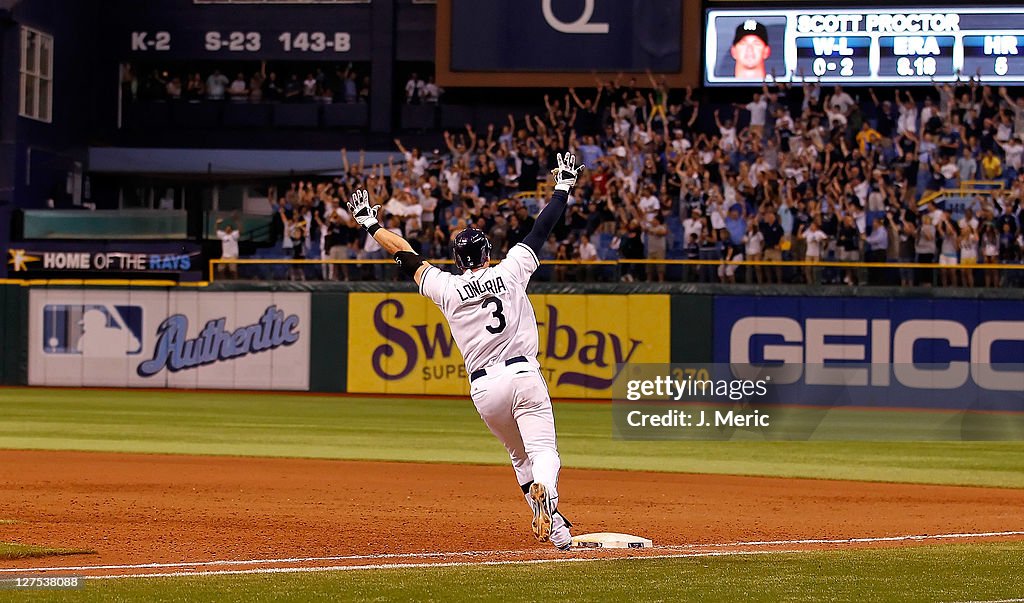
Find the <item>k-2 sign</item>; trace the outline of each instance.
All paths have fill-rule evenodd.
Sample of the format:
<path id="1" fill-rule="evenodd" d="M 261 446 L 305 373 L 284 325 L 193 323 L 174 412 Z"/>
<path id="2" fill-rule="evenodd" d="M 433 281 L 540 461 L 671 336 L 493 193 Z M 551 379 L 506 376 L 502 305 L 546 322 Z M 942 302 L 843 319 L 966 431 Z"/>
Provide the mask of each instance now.
<path id="1" fill-rule="evenodd" d="M 456 72 L 641 72 L 647 69 L 662 73 L 678 73 L 681 67 L 682 2 L 656 2 L 649 0 L 451 0 L 451 71 Z"/>

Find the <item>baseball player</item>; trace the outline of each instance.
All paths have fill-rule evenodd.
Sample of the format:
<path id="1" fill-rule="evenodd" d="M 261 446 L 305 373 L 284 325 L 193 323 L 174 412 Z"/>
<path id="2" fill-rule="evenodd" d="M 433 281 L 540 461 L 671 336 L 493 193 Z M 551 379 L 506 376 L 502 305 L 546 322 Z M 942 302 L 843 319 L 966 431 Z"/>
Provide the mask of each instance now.
<path id="1" fill-rule="evenodd" d="M 523 241 L 512 248 L 498 266 L 490 266 L 490 242 L 482 231 L 469 227 L 457 234 L 452 245 L 455 261 L 462 274 L 455 276 L 425 262 L 402 237 L 381 227 L 376 218 L 380 205 L 371 206 L 367 190 L 356 191 L 349 206 L 352 215 L 417 283 L 420 293 L 436 303 L 448 322 L 453 337 L 464 358 L 471 383 L 471 397 L 483 421 L 507 449 L 518 481 L 533 513 L 532 530 L 540 542 L 550 542 L 563 551 L 571 547 L 570 524 L 558 510 L 557 482 L 560 465 L 551 403 L 546 383 L 539 370 L 537 321 L 525 289 L 539 264 L 537 253 L 564 212 L 570 192 L 583 165 L 577 166 L 574 154 L 557 155 L 557 168 L 553 170 L 555 189 L 550 200 Z"/>

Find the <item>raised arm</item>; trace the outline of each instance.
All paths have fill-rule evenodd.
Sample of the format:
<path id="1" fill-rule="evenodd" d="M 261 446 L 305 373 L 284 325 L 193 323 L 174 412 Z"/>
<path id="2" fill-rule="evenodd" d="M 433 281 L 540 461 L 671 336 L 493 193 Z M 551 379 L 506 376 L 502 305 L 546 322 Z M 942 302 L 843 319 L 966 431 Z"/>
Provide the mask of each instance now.
<path id="1" fill-rule="evenodd" d="M 569 94 L 574 102 L 581 108 L 584 106 L 583 103 L 577 94 L 574 88 L 570 87 L 568 90 Z"/>
<path id="2" fill-rule="evenodd" d="M 881 104 L 873 88 L 869 88 L 868 91 L 873 103 L 876 107 L 881 107 Z"/>
<path id="3" fill-rule="evenodd" d="M 687 128 L 692 128 L 697 119 L 699 113 L 700 105 L 699 101 L 693 101 L 692 106 L 691 115 L 687 123 Z"/>
<path id="4" fill-rule="evenodd" d="M 430 266 L 419 255 L 414 252 L 410 244 L 401 236 L 381 227 L 376 217 L 381 205 L 371 205 L 369 195 L 366 190 L 357 190 L 352 196 L 352 200 L 348 205 L 350 212 L 357 223 L 367 230 L 368 234 L 374 238 L 388 254 L 393 256 L 406 274 L 411 275 L 418 286 L 424 271 Z"/>
<path id="5" fill-rule="evenodd" d="M 575 185 L 578 172 L 585 167 L 581 164 L 576 167 L 576 157 L 569 152 L 556 155 L 558 166 L 552 172 L 555 182 L 555 189 L 549 201 L 542 212 L 538 216 L 531 230 L 523 240 L 523 243 L 530 247 L 535 253 L 539 253 L 544 243 L 562 216 L 566 208 L 570 189 Z"/>
<path id="6" fill-rule="evenodd" d="M 650 83 L 652 88 L 657 88 L 658 86 L 657 82 L 653 74 L 650 69 L 645 69 L 645 73 Z"/>
<path id="7" fill-rule="evenodd" d="M 998 92 L 1000 97 L 1008 103 L 1012 108 L 1015 104 L 1013 100 L 1009 95 L 1006 87 L 1002 86 L 998 88 Z"/>

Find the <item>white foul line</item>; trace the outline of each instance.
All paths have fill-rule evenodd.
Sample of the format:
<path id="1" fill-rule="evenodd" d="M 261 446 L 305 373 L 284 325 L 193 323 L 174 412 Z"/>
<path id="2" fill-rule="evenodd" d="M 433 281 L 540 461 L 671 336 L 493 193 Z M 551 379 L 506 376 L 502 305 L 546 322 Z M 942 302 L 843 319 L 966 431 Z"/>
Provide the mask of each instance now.
<path id="1" fill-rule="evenodd" d="M 279 564 L 330 561 L 398 559 L 411 558 L 438 558 L 462 556 L 505 555 L 518 555 L 538 552 L 538 549 L 525 549 L 521 550 L 493 550 L 413 553 L 386 553 L 362 555 L 278 558 L 239 560 L 217 560 L 190 562 L 181 562 L 151 563 L 120 565 L 93 565 L 54 567 L 44 567 L 27 570 L 15 568 L 0 568 L 0 573 L 14 573 L 39 570 L 52 571 L 74 571 L 108 569 L 147 569 L 239 565 Z"/>
<path id="2" fill-rule="evenodd" d="M 1004 531 L 1002 532 L 961 533 L 929 535 L 911 535 L 880 537 L 869 537 L 838 539 L 808 539 L 761 541 L 747 541 L 727 543 L 694 544 L 680 545 L 668 545 L 659 548 L 674 549 L 699 548 L 706 547 L 711 548 L 745 546 L 770 546 L 812 544 L 848 544 L 882 542 L 918 541 L 929 540 L 997 537 L 1024 536 L 1024 531 Z"/>
<path id="3" fill-rule="evenodd" d="M 333 561 L 402 559 L 514 555 L 537 553 L 537 549 L 526 550 L 401 553 L 388 553 L 365 555 L 238 560 L 219 560 L 188 562 L 40 567 L 34 568 L 0 568 L 0 573 L 55 572 L 109 570 L 177 568 L 303 563 Z M 847 544 L 997 537 L 1024 536 L 1024 531 L 1003 531 L 995 532 L 934 534 L 930 535 L 909 535 L 831 539 L 805 539 L 673 545 L 655 547 L 668 550 L 738 547 L 764 547 L 813 544 Z M 491 561 L 394 564 L 374 564 L 288 568 L 258 568 L 246 570 L 218 570 L 198 572 L 178 572 L 100 576 L 104 578 L 120 577 L 191 576 L 308 571 L 433 567 L 451 567 L 467 565 L 502 565 L 506 564 L 604 560 L 614 559 L 606 557 L 563 559 L 556 558 L 516 561 Z M 769 550 L 765 551 L 698 552 L 663 555 L 643 555 L 635 557 L 649 559 L 719 556 L 723 555 L 801 552 L 794 550 Z"/>
<path id="4" fill-rule="evenodd" d="M 513 560 L 498 560 L 474 562 L 466 561 L 456 562 L 395 564 L 379 564 L 274 568 L 258 568 L 242 570 L 217 570 L 196 572 L 178 571 L 180 572 L 85 576 L 88 580 L 99 579 L 183 577 L 198 577 L 224 575 L 273 574 L 284 573 L 372 570 L 418 568 L 440 568 L 482 566 L 528 565 L 551 563 L 581 563 L 585 562 L 654 559 L 668 559 L 751 555 L 784 554 L 807 552 L 798 550 L 780 550 L 776 551 L 717 551 L 638 556 L 632 557 L 574 557 L 543 559 Z"/>

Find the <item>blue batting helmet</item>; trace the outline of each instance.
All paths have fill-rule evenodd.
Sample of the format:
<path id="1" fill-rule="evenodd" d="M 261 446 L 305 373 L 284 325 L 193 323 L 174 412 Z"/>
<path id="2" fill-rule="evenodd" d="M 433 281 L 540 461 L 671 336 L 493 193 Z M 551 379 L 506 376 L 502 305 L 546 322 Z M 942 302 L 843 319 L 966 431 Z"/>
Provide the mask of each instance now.
<path id="1" fill-rule="evenodd" d="M 491 244 L 483 232 L 474 228 L 467 228 L 457 234 L 453 244 L 453 253 L 456 264 L 463 271 L 481 267 L 488 261 L 491 248 Z"/>

